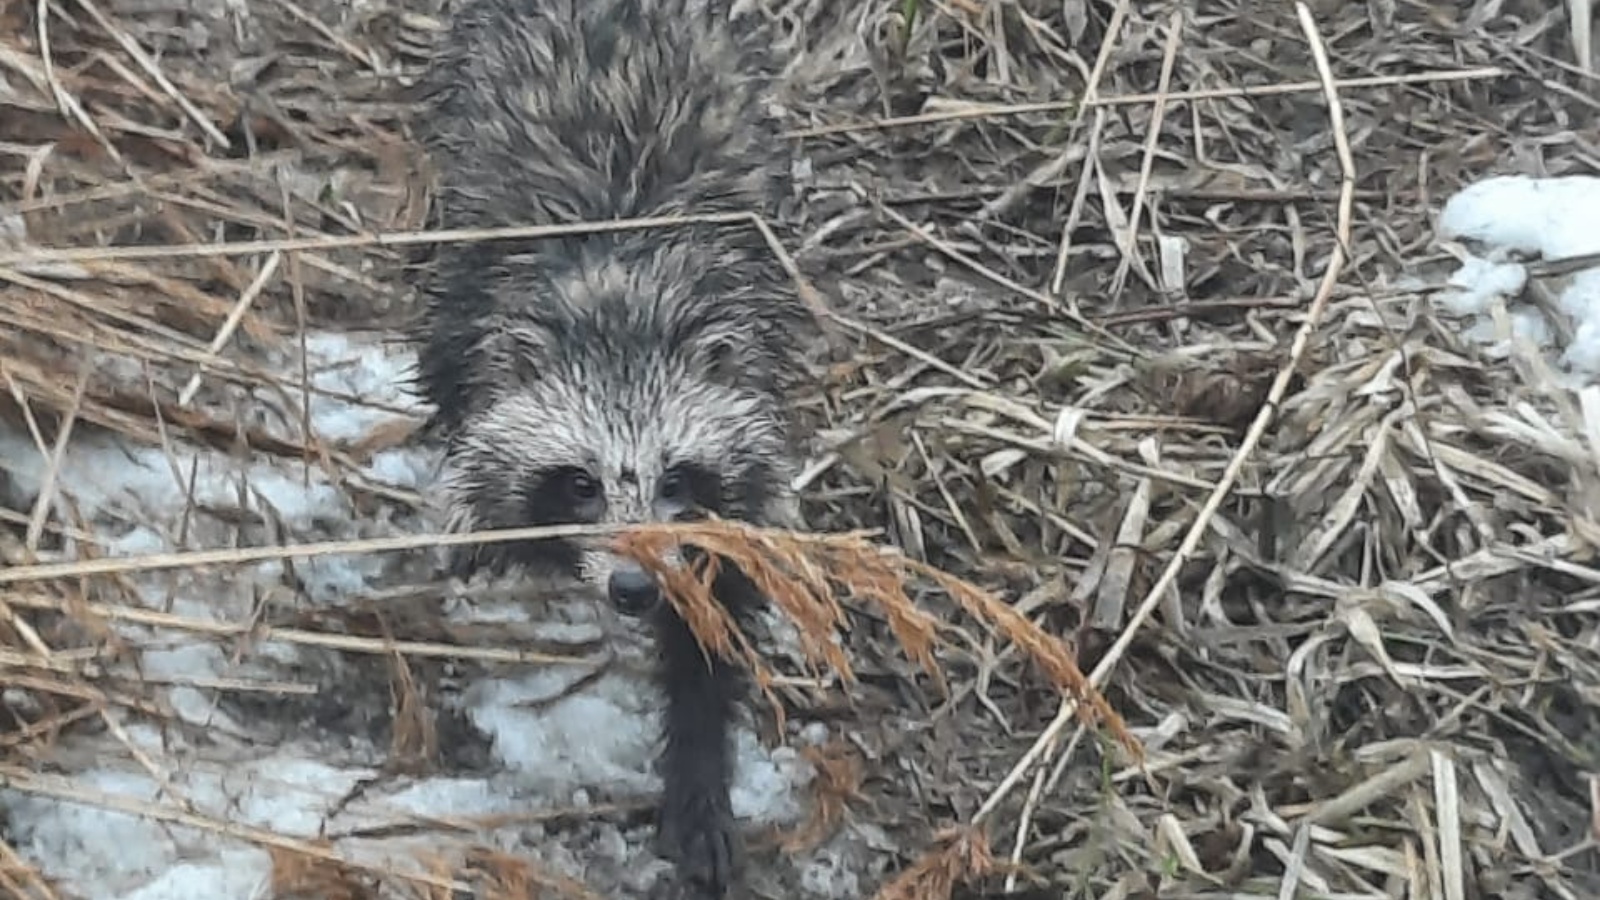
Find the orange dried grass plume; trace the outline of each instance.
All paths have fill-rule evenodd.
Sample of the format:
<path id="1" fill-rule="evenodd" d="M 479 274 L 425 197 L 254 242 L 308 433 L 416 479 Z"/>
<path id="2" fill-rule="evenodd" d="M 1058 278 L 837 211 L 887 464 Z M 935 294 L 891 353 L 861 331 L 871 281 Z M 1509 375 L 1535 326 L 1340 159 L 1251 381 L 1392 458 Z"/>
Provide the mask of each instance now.
<path id="1" fill-rule="evenodd" d="M 829 837 L 844 820 L 851 803 L 862 799 L 863 765 L 860 756 L 848 742 L 837 740 L 821 746 L 808 746 L 801 748 L 800 753 L 811 765 L 815 774 L 810 784 L 810 812 L 806 820 L 779 837 L 778 846 L 784 852 L 790 854 L 799 853 L 816 847 Z"/>
<path id="2" fill-rule="evenodd" d="M 956 886 L 983 877 L 996 869 L 997 864 L 990 850 L 986 833 L 980 828 L 971 825 L 944 830 L 934 838 L 936 846 L 899 875 L 880 889 L 872 900 L 950 900 Z"/>
<path id="3" fill-rule="evenodd" d="M 826 535 L 760 528 L 743 523 L 714 520 L 685 524 L 639 526 L 619 532 L 612 539 L 614 549 L 640 563 L 660 578 L 670 601 L 707 649 L 729 659 L 742 658 L 781 718 L 781 707 L 771 689 L 772 674 L 723 608 L 713 598 L 711 588 L 718 571 L 717 556 L 731 561 L 795 623 L 801 635 L 808 666 L 827 665 L 849 683 L 854 675 L 835 635 L 847 622 L 838 591 L 877 605 L 907 655 L 944 686 L 932 652 L 939 633 L 939 621 L 917 607 L 906 591 L 909 580 L 920 576 L 938 585 L 970 615 L 992 625 L 1036 660 L 1057 688 L 1076 699 L 1078 718 L 1090 727 L 1103 721 L 1121 745 L 1142 763 L 1143 748 L 1113 708 L 1080 671 L 1063 641 L 1043 631 L 996 596 L 958 577 L 873 544 L 861 533 Z M 671 567 L 662 561 L 682 543 L 698 546 L 713 556 L 708 562 L 692 567 Z"/>
<path id="4" fill-rule="evenodd" d="M 272 896 L 284 900 L 374 900 L 380 896 L 377 879 L 369 873 L 361 871 L 338 860 L 312 855 L 283 847 L 267 847 L 272 863 L 270 888 Z M 315 842 L 326 847 L 328 842 Z"/>
<path id="5" fill-rule="evenodd" d="M 476 848 L 467 855 L 465 875 L 468 881 L 479 884 L 484 900 L 596 900 L 603 899 L 581 882 L 567 876 L 547 871 L 528 862 L 488 848 Z"/>

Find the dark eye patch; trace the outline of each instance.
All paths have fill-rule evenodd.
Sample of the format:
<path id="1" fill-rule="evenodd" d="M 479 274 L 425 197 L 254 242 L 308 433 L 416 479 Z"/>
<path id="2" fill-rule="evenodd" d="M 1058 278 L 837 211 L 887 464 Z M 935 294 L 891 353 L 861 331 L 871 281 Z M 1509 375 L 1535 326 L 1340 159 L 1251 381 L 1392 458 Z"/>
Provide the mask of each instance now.
<path id="1" fill-rule="evenodd" d="M 701 510 L 721 515 L 723 506 L 722 497 L 722 480 L 720 474 L 713 468 L 694 462 L 680 462 L 667 467 L 657 485 L 657 499 L 687 511 Z"/>
<path id="2" fill-rule="evenodd" d="M 605 504 L 601 483 L 588 470 L 577 466 L 558 466 L 539 472 L 531 479 L 527 493 L 529 525 L 595 522 L 603 512 Z"/>

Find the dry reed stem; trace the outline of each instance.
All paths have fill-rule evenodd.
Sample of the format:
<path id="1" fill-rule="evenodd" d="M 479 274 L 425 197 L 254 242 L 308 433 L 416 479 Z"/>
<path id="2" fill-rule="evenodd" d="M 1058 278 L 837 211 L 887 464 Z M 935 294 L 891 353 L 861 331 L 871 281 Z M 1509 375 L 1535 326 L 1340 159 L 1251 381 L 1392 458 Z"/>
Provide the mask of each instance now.
<path id="1" fill-rule="evenodd" d="M 328 833 L 329 838 L 335 840 L 350 838 L 375 838 L 443 831 L 470 833 L 499 830 L 508 827 L 538 825 L 553 827 L 564 823 L 641 814 L 655 808 L 654 802 L 646 798 L 623 802 L 536 809 L 510 813 L 482 814 L 459 816 L 444 816 L 407 814 L 401 820 Z"/>
<path id="2" fill-rule="evenodd" d="M 750 212 L 626 218 L 600 221 L 585 221 L 561 224 L 425 230 L 345 235 L 319 235 L 305 237 L 193 244 L 127 245 L 96 247 L 40 247 L 19 251 L 0 252 L 0 267 L 23 267 L 54 263 L 117 260 L 202 259 L 322 250 L 374 247 L 396 248 L 435 244 L 472 243 L 503 240 L 525 240 L 701 225 L 726 225 L 741 224 L 770 229 L 762 218 Z"/>
<path id="3" fill-rule="evenodd" d="M 125 574 L 248 564 L 270 561 L 297 560 L 329 556 L 376 553 L 510 541 L 564 538 L 595 537 L 616 530 L 609 526 L 573 525 L 569 526 L 546 526 L 474 532 L 408 534 L 393 537 L 311 542 L 293 545 L 229 548 L 109 557 L 20 566 L 0 570 L 0 585 L 109 574 Z"/>
<path id="4" fill-rule="evenodd" d="M 239 295 L 239 299 L 207 349 L 207 356 L 216 357 L 230 340 L 250 309 L 255 300 L 273 277 L 283 256 L 276 252 L 269 255 L 255 278 Z M 200 388 L 203 372 L 196 372 L 178 395 L 177 403 L 180 407 L 189 405 Z"/>
<path id="5" fill-rule="evenodd" d="M 378 655 L 398 654 L 421 658 L 449 658 L 501 664 L 544 665 L 592 665 L 595 661 L 587 657 L 541 653 L 513 648 L 473 647 L 421 641 L 373 638 L 256 623 L 238 623 L 197 619 L 130 606 L 87 602 L 69 609 L 68 601 L 37 593 L 19 594 L 5 594 L 5 600 L 17 608 L 69 612 L 114 622 L 122 622 L 216 637 L 245 638 L 254 641 L 276 641 L 333 649 L 345 652 Z"/>
<path id="6" fill-rule="evenodd" d="M 6 890 L 6 896 L 22 900 L 61 900 L 60 896 L 38 871 L 19 855 L 9 842 L 0 838 L 0 889 Z"/>
<path id="7" fill-rule="evenodd" d="M 812 138 L 863 131 L 882 130 L 964 120 L 988 119 L 1037 113 L 1074 112 L 1106 107 L 1219 99 L 1246 99 L 1300 93 L 1316 93 L 1325 89 L 1321 80 L 1259 86 L 1201 89 L 1164 93 L 1160 92 L 1086 97 L 1082 100 L 1051 101 L 1035 103 L 992 105 L 973 104 L 968 107 L 900 117 L 888 117 L 872 122 L 839 124 L 791 130 L 788 135 L 795 138 Z M 1499 78 L 1507 74 L 1507 70 L 1497 65 L 1460 70 L 1444 70 L 1416 73 L 1343 79 L 1336 83 L 1343 90 L 1412 84 L 1431 84 Z"/>
<path id="8" fill-rule="evenodd" d="M 1108 290 L 1114 296 L 1121 293 L 1125 279 L 1137 256 L 1137 236 L 1151 178 L 1155 155 L 1160 139 L 1162 122 L 1168 107 L 1171 80 L 1184 25 L 1183 10 L 1173 10 L 1169 18 L 1155 101 L 1153 102 L 1131 208 L 1127 215 L 1126 227 L 1118 237 L 1119 262 L 1112 276 Z M 1107 38 L 1108 42 L 1117 38 L 1115 32 L 1109 32 Z"/>

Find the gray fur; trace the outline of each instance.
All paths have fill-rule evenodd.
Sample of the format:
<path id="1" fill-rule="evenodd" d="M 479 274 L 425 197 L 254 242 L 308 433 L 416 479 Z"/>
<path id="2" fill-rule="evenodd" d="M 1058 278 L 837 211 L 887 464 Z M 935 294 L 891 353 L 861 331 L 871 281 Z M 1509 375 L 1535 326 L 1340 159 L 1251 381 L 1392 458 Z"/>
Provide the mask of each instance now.
<path id="1" fill-rule="evenodd" d="M 791 392 L 804 378 L 802 350 L 813 322 L 755 228 L 739 223 L 440 246 L 418 331 L 418 387 L 437 410 L 431 425 L 447 442 L 445 493 L 452 529 L 568 523 L 678 520 L 707 511 L 729 518 L 768 523 L 792 506 Z M 764 107 L 776 67 L 747 23 L 735 22 L 719 0 L 467 0 L 457 11 L 438 60 L 419 87 L 418 133 L 438 170 L 443 227 L 465 228 L 735 212 L 772 215 L 789 190 L 790 148 Z M 733 829 L 725 790 L 730 763 L 724 742 L 735 677 L 720 663 L 707 664 L 676 617 L 661 613 L 656 622 L 669 701 L 662 833 L 672 854 L 715 894 L 727 887 Z M 577 576 L 603 590 L 618 561 L 589 544 L 485 545 L 457 560 L 462 569 L 540 566 Z M 753 590 L 730 575 L 718 598 L 741 609 Z"/>
<path id="2" fill-rule="evenodd" d="M 780 503 L 790 475 L 788 393 L 804 371 L 800 354 L 811 320 L 757 231 L 742 223 L 441 247 L 419 333 L 419 386 L 438 410 L 433 424 L 454 444 L 446 484 L 455 525 L 465 528 L 528 524 L 512 506 L 519 480 L 537 459 L 577 463 L 584 454 L 613 475 L 631 467 L 642 481 L 627 493 L 608 479 L 609 509 L 620 518 L 635 516 L 659 462 L 639 454 L 663 450 L 687 453 L 729 470 L 728 492 L 748 496 L 737 476 L 747 471 L 770 482 L 772 503 Z M 439 172 L 443 225 L 452 228 L 564 223 L 677 214 L 755 212 L 770 216 L 789 189 L 789 145 L 763 107 L 775 68 L 746 27 L 730 21 L 724 4 L 698 0 L 472 0 L 459 9 L 439 59 L 419 88 L 426 105 L 417 129 Z M 764 511 L 729 497 L 728 515 L 760 520 Z"/>

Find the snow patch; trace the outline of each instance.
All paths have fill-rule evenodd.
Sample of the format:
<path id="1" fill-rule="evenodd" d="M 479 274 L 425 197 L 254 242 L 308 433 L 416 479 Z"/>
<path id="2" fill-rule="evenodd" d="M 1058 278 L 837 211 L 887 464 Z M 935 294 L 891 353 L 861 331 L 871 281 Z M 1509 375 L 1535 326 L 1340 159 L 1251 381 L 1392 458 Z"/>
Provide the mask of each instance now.
<path id="1" fill-rule="evenodd" d="M 145 885 L 122 896 L 121 900 L 219 900 L 227 899 L 254 900 L 270 897 L 271 871 L 271 858 L 265 850 L 226 850 L 219 854 L 217 861 L 205 863 L 177 862 Z"/>
<path id="2" fill-rule="evenodd" d="M 496 760 L 521 774 L 541 794 L 568 798 L 583 785 L 603 784 L 613 789 L 644 792 L 659 787 L 648 773 L 657 738 L 658 715 L 642 698 L 639 680 L 605 673 L 583 690 L 566 693 L 585 672 L 568 669 L 546 669 L 515 677 L 477 683 L 465 695 L 474 724 L 493 737 Z"/>
<path id="3" fill-rule="evenodd" d="M 1484 344 L 1489 355 L 1499 358 L 1510 354 L 1512 339 L 1542 350 L 1556 350 L 1557 332 L 1543 312 L 1519 300 L 1528 280 L 1528 269 L 1517 257 L 1535 256 L 1548 261 L 1600 253 L 1600 178 L 1589 176 L 1554 177 L 1496 176 L 1473 183 L 1450 198 L 1439 217 L 1439 236 L 1479 244 L 1481 256 L 1469 251 L 1437 300 L 1447 312 L 1468 318 L 1465 336 Z M 1557 294 L 1556 306 L 1570 320 L 1573 334 L 1555 362 L 1564 368 L 1572 386 L 1588 383 L 1600 374 L 1600 267 L 1589 267 L 1573 274 Z M 1498 303 L 1506 307 L 1511 337 L 1505 337 L 1490 315 Z"/>
<path id="4" fill-rule="evenodd" d="M 414 356 L 390 342 L 334 332 L 308 333 L 304 342 L 304 374 L 310 390 L 300 389 L 302 373 L 299 342 L 289 342 L 293 352 L 281 361 L 283 390 L 277 397 L 258 391 L 257 396 L 268 403 L 286 398 L 285 437 L 298 432 L 301 413 L 308 407 L 312 430 L 325 440 L 350 443 L 366 438 L 374 429 L 401 416 L 423 416 L 425 407 L 408 386 L 413 378 Z"/>

